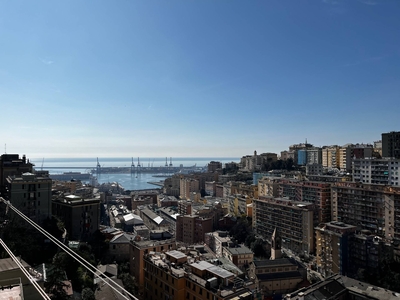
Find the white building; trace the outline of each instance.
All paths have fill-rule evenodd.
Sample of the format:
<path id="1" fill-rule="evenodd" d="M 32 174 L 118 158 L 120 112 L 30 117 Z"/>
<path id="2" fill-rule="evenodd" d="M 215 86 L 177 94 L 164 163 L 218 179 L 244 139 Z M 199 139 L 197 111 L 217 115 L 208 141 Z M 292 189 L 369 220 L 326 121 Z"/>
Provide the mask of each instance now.
<path id="1" fill-rule="evenodd" d="M 400 182 L 399 179 L 399 175 L 400 159 L 386 158 L 379 159 L 375 158 L 366 158 L 362 159 L 353 159 L 352 167 L 353 181 L 365 183 L 390 185 L 399 186 Z"/>

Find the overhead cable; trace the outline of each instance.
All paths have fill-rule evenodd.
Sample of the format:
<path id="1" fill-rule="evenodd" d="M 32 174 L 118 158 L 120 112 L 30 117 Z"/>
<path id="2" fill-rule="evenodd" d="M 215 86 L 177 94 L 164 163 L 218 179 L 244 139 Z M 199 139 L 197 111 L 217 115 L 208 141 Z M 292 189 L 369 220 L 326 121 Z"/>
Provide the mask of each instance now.
<path id="1" fill-rule="evenodd" d="M 42 297 L 44 299 L 46 299 L 51 300 L 51 299 L 40 286 L 35 279 L 25 268 L 21 263 L 19 260 L 12 252 L 1 238 L 0 239 L 0 243 L 9 255 L 11 258 L 17 265 L 28 279 L 39 293 Z"/>
<path id="2" fill-rule="evenodd" d="M 113 281 L 114 286 L 104 279 L 108 277 L 104 273 L 99 270 L 89 262 L 87 261 L 78 254 L 70 249 L 70 248 L 66 246 L 37 224 L 21 212 L 16 208 L 8 201 L 0 197 L 0 201 L 2 201 L 8 205 L 11 209 L 27 222 L 53 242 L 82 265 L 88 270 L 100 279 L 111 288 L 120 295 L 126 299 L 130 299 L 119 290 L 115 286 L 119 288 L 132 298 L 135 300 L 140 300 L 133 295 L 117 283 Z"/>

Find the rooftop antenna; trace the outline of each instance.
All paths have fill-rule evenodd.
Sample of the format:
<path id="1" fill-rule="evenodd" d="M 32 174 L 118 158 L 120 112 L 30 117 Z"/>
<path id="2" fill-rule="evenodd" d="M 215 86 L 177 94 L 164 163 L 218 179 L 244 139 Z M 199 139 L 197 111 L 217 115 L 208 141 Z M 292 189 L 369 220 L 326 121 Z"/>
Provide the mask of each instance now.
<path id="1" fill-rule="evenodd" d="M 5 145 L 5 154 L 7 154 L 6 149 L 6 142 Z"/>
<path id="2" fill-rule="evenodd" d="M 41 170 L 43 171 L 44 158 L 43 158 L 41 166 Z"/>

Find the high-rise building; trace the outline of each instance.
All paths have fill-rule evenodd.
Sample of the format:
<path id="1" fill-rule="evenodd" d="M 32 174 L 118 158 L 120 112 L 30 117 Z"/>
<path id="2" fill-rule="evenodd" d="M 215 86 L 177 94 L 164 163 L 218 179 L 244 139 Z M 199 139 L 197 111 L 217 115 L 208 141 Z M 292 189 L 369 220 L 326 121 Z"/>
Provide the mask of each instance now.
<path id="1" fill-rule="evenodd" d="M 391 131 L 393 132 L 386 133 L 382 133 L 382 157 L 391 157 L 395 158 L 400 159 L 400 131 L 394 132 L 396 131 Z"/>
<path id="2" fill-rule="evenodd" d="M 346 274 L 350 264 L 349 243 L 350 237 L 356 230 L 357 227 L 340 222 L 330 222 L 326 223 L 322 223 L 317 227 L 315 228 L 316 238 L 316 254 L 318 271 L 325 277 L 335 274 Z"/>
<path id="3" fill-rule="evenodd" d="M 74 195 L 69 195 L 62 199 L 53 200 L 52 205 L 52 212 L 63 221 L 70 240 L 87 240 L 99 229 L 100 219 L 100 198 L 84 199 L 82 197 Z"/>
<path id="4" fill-rule="evenodd" d="M 400 176 L 400 159 L 388 158 L 365 158 L 363 159 L 353 159 L 352 168 L 353 181 L 365 183 L 378 184 L 390 185 L 399 186 L 400 182 L 399 178 Z"/>
<path id="5" fill-rule="evenodd" d="M 181 178 L 180 183 L 180 198 L 183 199 L 190 199 L 190 194 L 193 192 L 200 192 L 199 182 L 200 181 L 192 178 Z"/>
<path id="6" fill-rule="evenodd" d="M 400 242 L 400 219 L 397 214 L 400 210 L 400 187 L 380 185 L 381 184 L 367 184 L 351 182 L 338 182 L 332 185 L 332 221 L 338 221 L 355 226 L 357 226 L 357 230 L 366 230 L 375 236 L 378 236 L 389 241 Z"/>
<path id="7" fill-rule="evenodd" d="M 278 197 L 279 195 L 279 183 L 280 177 L 269 177 L 266 176 L 262 177 L 258 182 L 258 192 L 259 196 L 267 196 Z"/>
<path id="8" fill-rule="evenodd" d="M 315 205 L 314 222 L 315 226 L 322 222 L 326 222 L 330 221 L 330 217 L 331 205 L 330 203 L 331 191 L 330 189 L 331 183 L 324 182 L 310 181 L 302 181 L 298 180 L 281 178 L 278 182 L 280 189 L 279 196 L 282 197 L 297 201 L 311 202 Z"/>
<path id="9" fill-rule="evenodd" d="M 322 149 L 317 147 L 315 147 L 307 149 L 306 160 L 307 160 L 306 164 L 322 164 Z"/>
<path id="10" fill-rule="evenodd" d="M 24 173 L 20 176 L 9 176 L 6 181 L 6 193 L 5 198 L 9 200 L 13 206 L 14 206 L 31 219 L 40 224 L 47 218 L 51 218 L 52 214 L 52 180 L 47 177 L 38 177 L 34 174 L 30 173 Z"/>
<path id="11" fill-rule="evenodd" d="M 182 242 L 189 244 L 199 243 L 204 241 L 205 237 L 205 233 L 213 231 L 213 220 L 210 218 L 204 218 L 197 215 L 178 215 L 176 221 L 176 240 Z"/>
<path id="12" fill-rule="evenodd" d="M 33 173 L 33 164 L 29 162 L 29 158 L 27 161 L 25 154 L 21 159 L 18 154 L 3 154 L 0 158 L 0 197 L 2 192 L 5 197 L 5 192 L 7 181 L 8 176 L 20 176 L 24 173 Z"/>
<path id="13" fill-rule="evenodd" d="M 308 202 L 299 202 L 281 198 L 263 197 L 253 200 L 253 227 L 257 233 L 266 238 L 271 237 L 274 229 L 278 230 L 282 238 L 282 245 L 287 248 L 297 253 L 306 254 L 314 252 L 314 235 L 313 216 L 315 208 L 313 204 Z"/>
<path id="14" fill-rule="evenodd" d="M 323 167 L 328 168 L 339 168 L 339 146 L 330 146 L 322 149 L 322 163 Z"/>

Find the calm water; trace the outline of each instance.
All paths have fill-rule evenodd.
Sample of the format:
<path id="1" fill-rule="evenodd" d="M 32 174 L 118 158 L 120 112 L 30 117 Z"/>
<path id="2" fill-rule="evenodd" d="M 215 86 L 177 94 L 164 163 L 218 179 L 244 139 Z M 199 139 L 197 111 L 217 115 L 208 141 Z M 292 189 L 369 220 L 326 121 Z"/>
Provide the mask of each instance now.
<path id="1" fill-rule="evenodd" d="M 87 173 L 92 169 L 96 168 L 97 162 L 97 158 L 51 158 L 47 159 L 39 158 L 34 158 L 29 160 L 35 164 L 35 168 L 39 170 L 41 169 L 43 163 L 43 170 L 48 170 L 50 174 L 61 174 L 65 172 L 82 172 Z M 123 186 L 126 190 L 133 190 L 157 188 L 159 187 L 148 183 L 163 180 L 164 178 L 152 176 L 157 174 L 140 173 L 138 174 L 100 174 L 97 178 L 98 183 L 117 182 Z M 204 167 L 211 161 L 220 161 L 222 164 L 230 162 L 239 162 L 240 158 L 225 157 L 223 158 L 213 158 L 172 158 L 173 167 L 182 165 L 185 167 L 189 167 L 195 165 L 198 167 Z M 99 162 L 102 167 L 130 167 L 132 163 L 132 158 L 99 158 Z M 151 166 L 156 167 L 165 166 L 166 159 L 165 158 L 140 158 L 140 164 L 145 167 Z M 137 165 L 137 159 L 134 158 L 134 164 Z M 68 169 L 71 167 L 79 167 L 75 169 Z M 168 158 L 168 164 L 170 164 L 170 158 Z"/>

